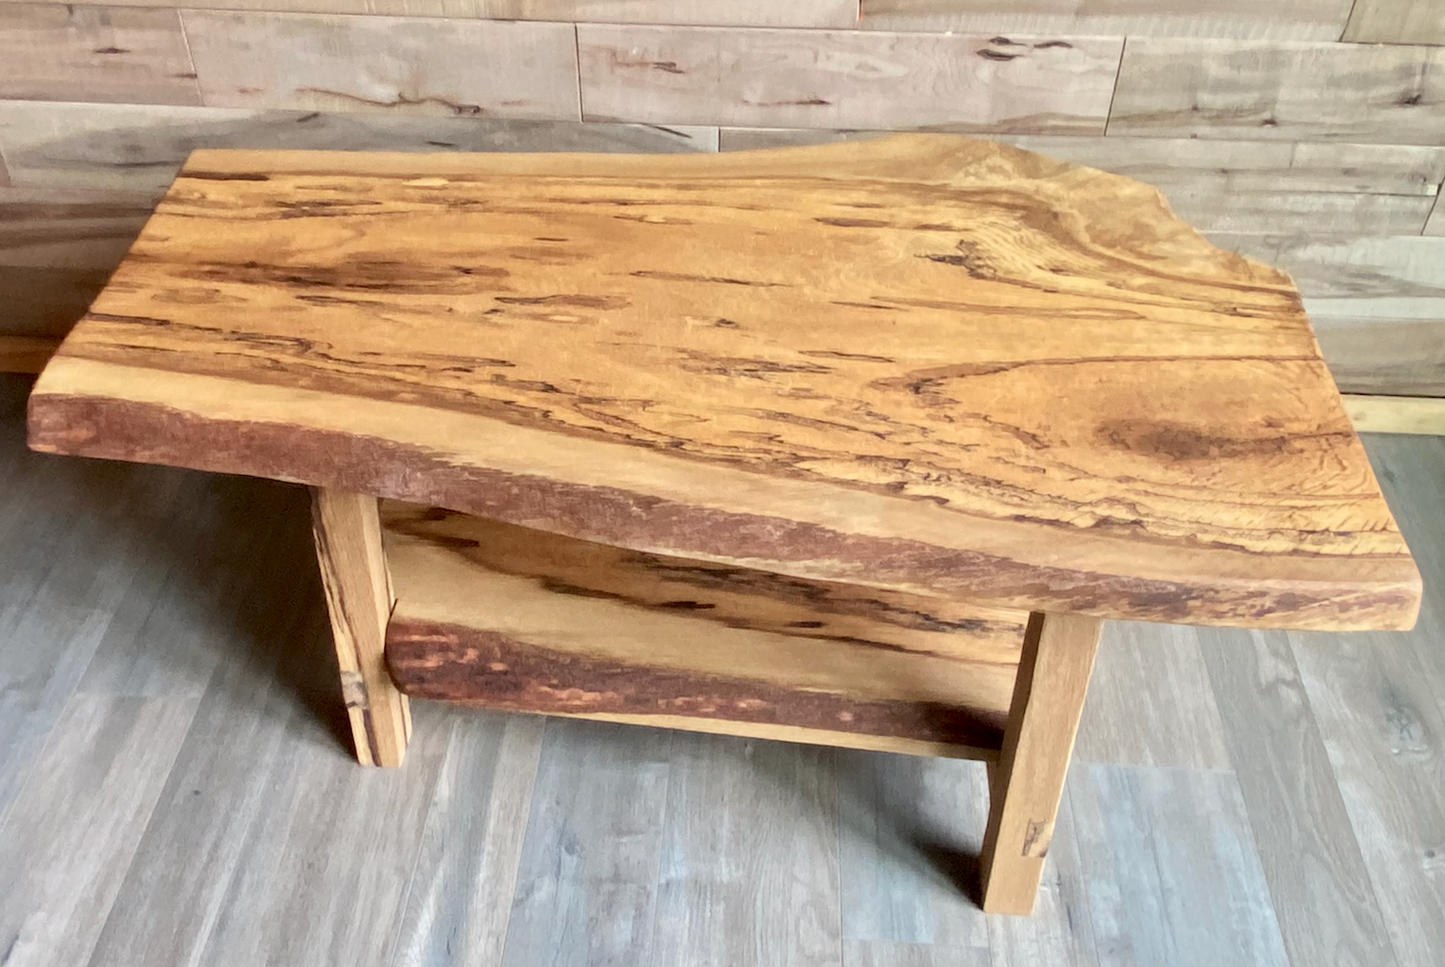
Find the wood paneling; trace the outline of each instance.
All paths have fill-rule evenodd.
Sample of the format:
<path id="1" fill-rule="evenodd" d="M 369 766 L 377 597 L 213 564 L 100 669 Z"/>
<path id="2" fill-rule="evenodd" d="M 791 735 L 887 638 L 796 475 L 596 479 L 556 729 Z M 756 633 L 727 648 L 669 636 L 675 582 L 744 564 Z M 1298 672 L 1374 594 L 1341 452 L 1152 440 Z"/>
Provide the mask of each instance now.
<path id="1" fill-rule="evenodd" d="M 111 270 L 124 256 L 153 209 L 149 195 L 118 192 L 15 187 L 0 187 L 0 266 L 22 266 Z"/>
<path id="2" fill-rule="evenodd" d="M 208 147 L 410 151 L 563 151 L 663 153 L 717 150 L 717 128 L 521 120 L 424 117 L 408 115 L 270 111 L 219 108 L 0 101 L 0 149 L 9 160 L 15 185 L 163 193 L 191 150 Z"/>
<path id="3" fill-rule="evenodd" d="M 1022 137 L 1009 139 L 1020 147 L 1133 177 L 1163 189 L 1176 213 L 1201 230 L 1211 232 L 1295 232 L 1384 235 L 1418 233 L 1431 207 L 1439 176 L 1445 176 L 1445 148 L 1428 146 L 1293 143 L 1111 137 L 1098 138 Z"/>
<path id="4" fill-rule="evenodd" d="M 306 13 L 395 15 L 400 16 L 522 20 L 793 27 L 853 27 L 857 21 L 857 0 L 631 0 L 183 0 L 173 0 L 188 9 Z M 111 6 L 159 6 L 166 0 L 109 0 Z M 0 0 L 1 6 L 13 0 Z"/>
<path id="5" fill-rule="evenodd" d="M 109 102 L 200 104 L 200 98 L 178 11 L 171 9 L 92 7 L 41 3 L 0 3 L 0 97 Z"/>
<path id="6" fill-rule="evenodd" d="M 152 208 L 153 198 L 149 194 L 0 187 L 0 335 L 61 338 L 83 314 L 138 234 Z"/>
<path id="7" fill-rule="evenodd" d="M 412 113 L 447 116 L 578 119 L 576 52 L 572 25 L 548 23 L 187 11 L 184 22 L 204 102 L 207 106 Z"/>
<path id="8" fill-rule="evenodd" d="M 583 112 L 589 120 L 622 119 L 660 123 L 895 128 L 942 126 L 961 131 L 1068 131 L 1102 133 L 1120 52 L 1119 38 L 991 38 L 986 35 L 930 35 L 827 31 L 765 30 L 742 32 L 705 28 L 584 25 L 578 26 Z"/>
<path id="9" fill-rule="evenodd" d="M 1022 614 L 961 606 L 938 600 L 779 577 L 765 572 L 626 551 L 458 514 L 387 502 L 388 553 L 399 599 L 388 630 L 387 661 L 403 690 L 418 697 L 464 701 L 516 710 L 584 714 L 729 731 L 731 721 L 754 726 L 746 733 L 912 751 L 932 750 L 974 756 L 997 749 L 1009 704 L 1022 637 Z"/>
<path id="10" fill-rule="evenodd" d="M 1445 396 L 1445 239 L 1408 237 L 1327 240 L 1309 236 L 1282 236 L 1217 235 L 1217 243 L 1284 268 L 1296 279 L 1323 351 L 1339 386 L 1345 392 L 1410 394 Z"/>
<path id="11" fill-rule="evenodd" d="M 1344 397 L 1346 408 L 1359 432 L 1407 434 L 1445 435 L 1445 400 L 1436 398 L 1354 395 Z"/>
<path id="12" fill-rule="evenodd" d="M 893 30 L 1042 33 L 1084 35 L 1174 36 L 1304 40 L 1337 40 L 1350 12 L 1350 0 L 1212 0 L 1206 3 L 1191 3 L 1186 0 L 1109 0 L 1101 3 L 1090 0 L 862 0 L 860 26 L 870 29 Z"/>
<path id="13" fill-rule="evenodd" d="M 1445 397 L 1445 317 L 1424 319 L 1335 316 L 1321 315 L 1313 318 L 1314 330 L 1342 393 L 1376 393 Z"/>
<path id="14" fill-rule="evenodd" d="M 1343 37 L 1345 41 L 1365 43 L 1430 44 L 1445 44 L 1445 5 L 1436 0 L 1356 0 Z"/>
<path id="15" fill-rule="evenodd" d="M 1441 197 L 1445 197 L 1445 191 L 1442 191 L 1441 195 L 1437 196 L 1436 202 L 1423 230 L 1423 234 L 1429 236 L 1445 236 L 1445 202 L 1440 201 Z"/>
<path id="16" fill-rule="evenodd" d="M 1108 125 L 1110 135 L 1122 134 L 1279 140 L 1322 140 L 1440 145 L 1445 142 L 1445 48 L 1432 47 L 1131 38 L 1125 49 Z"/>

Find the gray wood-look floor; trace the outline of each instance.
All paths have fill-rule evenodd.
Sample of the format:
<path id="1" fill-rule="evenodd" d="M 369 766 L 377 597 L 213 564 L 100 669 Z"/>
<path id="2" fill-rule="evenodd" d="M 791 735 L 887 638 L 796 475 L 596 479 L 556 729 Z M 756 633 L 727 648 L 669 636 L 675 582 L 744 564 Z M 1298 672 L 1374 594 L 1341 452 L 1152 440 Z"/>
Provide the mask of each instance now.
<path id="1" fill-rule="evenodd" d="M 1437 965 L 1445 961 L 1445 667 L 1441 622 L 1445 612 L 1445 439 L 1376 437 L 1366 443 L 1427 578 L 1427 607 L 1412 634 L 1298 635 L 1119 624 L 1107 631 L 1036 916 L 1028 919 L 983 917 L 966 894 L 987 806 L 980 765 L 415 705 L 415 738 L 404 770 L 361 770 L 350 758 L 301 489 L 268 482 L 34 455 L 23 447 L 24 377 L 0 376 L 0 964 L 53 965 L 838 965 L 880 967 L 1180 964 Z"/>

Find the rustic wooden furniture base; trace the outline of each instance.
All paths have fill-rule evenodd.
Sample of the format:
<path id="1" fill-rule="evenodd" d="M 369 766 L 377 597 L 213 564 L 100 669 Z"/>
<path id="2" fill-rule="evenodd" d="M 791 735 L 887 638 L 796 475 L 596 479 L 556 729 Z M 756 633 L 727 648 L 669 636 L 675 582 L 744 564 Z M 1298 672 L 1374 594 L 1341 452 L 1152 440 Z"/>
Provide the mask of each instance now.
<path id="1" fill-rule="evenodd" d="M 990 764 L 992 802 L 982 857 L 984 909 L 1022 914 L 1032 907 L 1104 618 L 1325 630 L 1409 628 L 1420 605 L 1420 579 L 1346 415 L 1288 277 L 1212 246 L 1175 217 L 1148 185 L 985 142 L 921 134 L 863 143 L 706 157 L 417 155 L 223 151 L 195 152 L 103 293 L 46 366 L 30 399 L 30 444 L 38 450 L 260 475 L 313 486 L 316 541 L 358 758 L 366 764 L 400 765 L 410 730 L 408 695 L 521 710 L 867 748 L 981 758 Z"/>
<path id="2" fill-rule="evenodd" d="M 313 503 L 315 535 L 358 758 L 363 764 L 400 766 L 411 730 L 407 695 L 496 708 L 873 750 L 979 759 L 989 763 L 991 807 L 981 860 L 984 908 L 992 912 L 1030 913 L 1052 832 L 1102 623 L 1099 618 L 972 607 L 941 599 L 620 549 L 436 508 L 371 497 L 316 488 Z"/>

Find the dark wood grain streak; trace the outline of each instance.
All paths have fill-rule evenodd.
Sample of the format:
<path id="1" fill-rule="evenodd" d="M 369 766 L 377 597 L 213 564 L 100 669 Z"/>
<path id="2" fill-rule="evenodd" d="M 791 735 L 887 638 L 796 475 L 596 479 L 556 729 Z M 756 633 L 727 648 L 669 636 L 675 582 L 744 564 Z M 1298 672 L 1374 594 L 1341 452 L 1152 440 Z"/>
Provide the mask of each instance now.
<path id="1" fill-rule="evenodd" d="M 936 657 L 1012 667 L 1018 663 L 1026 617 L 1022 612 L 991 609 L 946 598 L 798 578 L 766 571 L 648 553 L 586 541 L 439 508 L 387 500 L 381 505 L 382 524 L 391 541 L 431 547 L 458 565 L 481 566 L 485 571 L 534 580 L 549 593 L 608 601 L 639 611 L 678 615 L 729 628 L 768 632 Z"/>
<path id="2" fill-rule="evenodd" d="M 909 739 L 979 749 L 997 749 L 1001 742 L 1002 721 L 969 709 L 927 702 L 887 701 L 783 687 L 744 677 L 728 678 L 613 661 L 538 647 L 495 632 L 402 619 L 393 622 L 388 632 L 387 659 L 399 687 L 411 697 L 467 703 L 506 710 L 583 715 L 599 713 L 661 716 L 744 722 Z"/>

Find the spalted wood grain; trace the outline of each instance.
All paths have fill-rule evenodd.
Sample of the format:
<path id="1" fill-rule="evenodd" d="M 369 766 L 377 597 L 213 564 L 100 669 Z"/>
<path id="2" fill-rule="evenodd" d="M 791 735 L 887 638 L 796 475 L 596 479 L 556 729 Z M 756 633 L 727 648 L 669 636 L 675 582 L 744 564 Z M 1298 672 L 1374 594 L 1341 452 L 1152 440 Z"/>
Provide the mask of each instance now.
<path id="1" fill-rule="evenodd" d="M 1421 46 L 1379 46 L 1327 43 L 1285 43 L 1139 38 L 1130 40 L 1122 60 L 1107 133 L 1193 137 L 1233 137 L 1270 140 L 1331 140 L 1438 145 L 1445 141 L 1445 48 Z"/>
<path id="2" fill-rule="evenodd" d="M 185 11 L 185 27 L 204 104 L 208 106 L 405 113 L 450 116 L 559 119 L 579 120 L 575 38 L 570 24 L 210 11 Z"/>
<path id="3" fill-rule="evenodd" d="M 364 765 L 395 767 L 402 764 L 412 727 L 407 698 L 397 690 L 387 671 L 384 654 L 386 626 L 394 601 L 381 535 L 376 497 L 315 487 L 312 492 L 312 516 L 314 541 L 330 618 L 340 674 L 342 693 L 349 717 L 358 760 Z"/>
<path id="4" fill-rule="evenodd" d="M 997 140 L 1056 158 L 1132 177 L 1161 188 L 1175 213 L 1202 231 L 1371 235 L 1417 235 L 1433 204 L 1445 167 L 1445 147 L 1432 146 L 1127 137 L 1122 135 L 1070 137 L 1041 135 L 997 135 Z M 793 128 L 728 128 L 720 131 L 720 148 L 727 151 L 877 138 L 879 131 Z"/>
<path id="5" fill-rule="evenodd" d="M 181 104 L 200 104 L 200 97 L 179 14 L 175 9 L 127 8 L 41 3 L 0 3 L 0 97 Z"/>
<path id="6" fill-rule="evenodd" d="M 860 26 L 867 29 L 941 31 L 945 30 L 1096 35 L 1224 37 L 1258 39 L 1337 40 L 1351 9 L 1351 0 L 1211 0 L 1206 4 L 1180 0 L 1120 0 L 1100 3 L 1092 0 L 862 0 Z"/>
<path id="7" fill-rule="evenodd" d="M 597 542 L 814 578 L 968 597 L 1010 607 L 1174 621 L 1324 628 L 1409 626 L 1419 602 L 1418 576 L 1346 418 L 1290 281 L 1280 272 L 1215 248 L 1166 211 L 1155 188 L 1000 146 L 947 136 L 912 135 L 857 144 L 713 156 L 440 156 L 198 151 L 114 279 L 41 378 L 31 402 L 31 444 L 38 449 L 255 474 L 426 502 Z"/>
<path id="8" fill-rule="evenodd" d="M 387 660 L 399 688 L 415 697 L 472 702 L 506 709 L 580 715 L 901 751 L 978 755 L 998 747 L 1013 687 L 1025 615 L 898 593 L 801 580 L 754 570 L 623 550 L 437 509 L 387 502 L 384 511 L 388 556 L 399 599 L 387 631 Z"/>
<path id="9" fill-rule="evenodd" d="M 718 28 L 583 24 L 577 26 L 583 117 L 587 120 L 618 120 L 663 123 L 898 128 L 945 126 L 957 131 L 1046 131 L 1102 133 L 1122 46 L 1121 38 L 998 37 L 994 35 L 932 35 L 826 30 L 732 30 Z"/>

